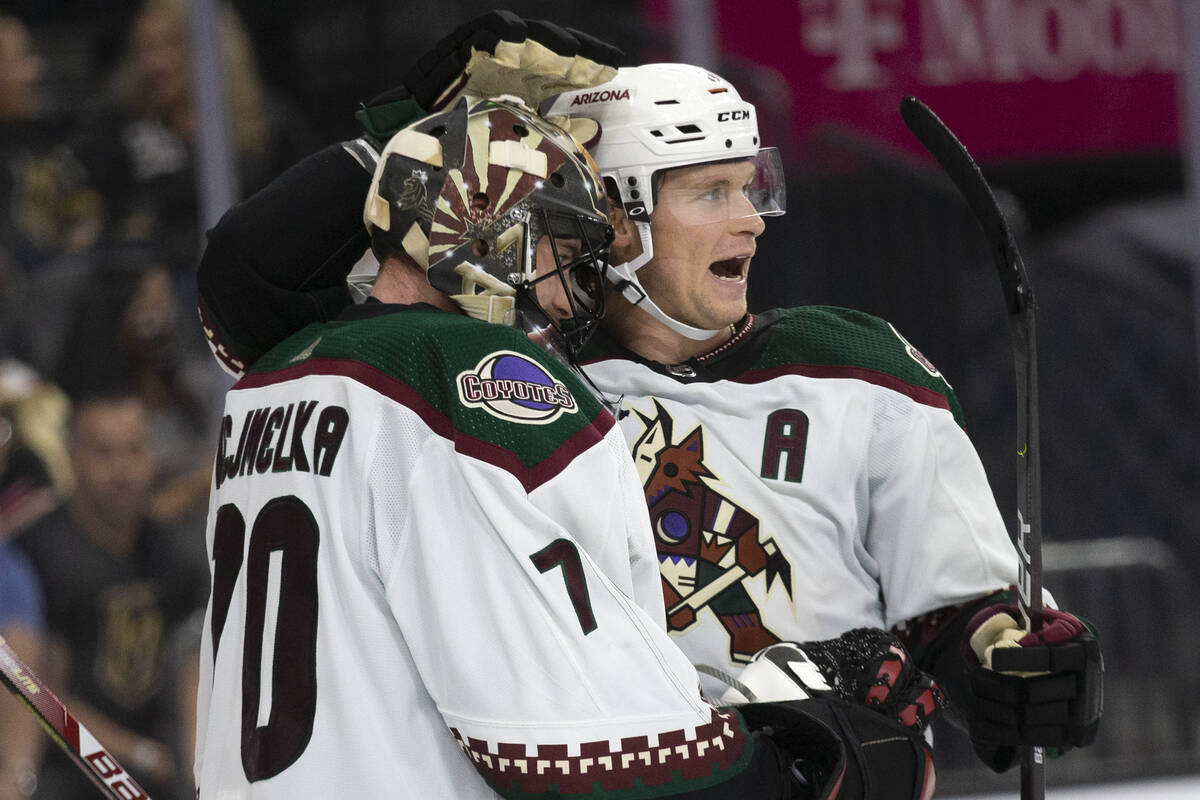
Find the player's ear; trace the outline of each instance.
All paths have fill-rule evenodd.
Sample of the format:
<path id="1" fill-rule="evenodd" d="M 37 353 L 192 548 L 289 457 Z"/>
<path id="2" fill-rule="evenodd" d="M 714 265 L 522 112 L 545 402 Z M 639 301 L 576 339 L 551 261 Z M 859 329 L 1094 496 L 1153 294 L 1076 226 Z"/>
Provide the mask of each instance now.
<path id="1" fill-rule="evenodd" d="M 620 207 L 612 206 L 609 213 L 609 220 L 614 230 L 614 237 L 611 250 L 613 263 L 624 263 L 641 253 L 640 240 L 636 227 L 630 218 Z"/>

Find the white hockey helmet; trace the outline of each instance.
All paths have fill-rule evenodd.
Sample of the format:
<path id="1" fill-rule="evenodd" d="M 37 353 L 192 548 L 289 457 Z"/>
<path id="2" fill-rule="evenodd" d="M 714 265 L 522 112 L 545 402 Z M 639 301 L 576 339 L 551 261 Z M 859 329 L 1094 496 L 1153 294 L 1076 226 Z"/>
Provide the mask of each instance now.
<path id="1" fill-rule="evenodd" d="M 742 203 L 742 213 L 763 216 L 781 215 L 785 212 L 786 196 L 782 165 L 776 148 L 761 148 L 755 106 L 743 100 L 730 82 L 707 70 L 693 65 L 664 63 L 619 69 L 615 79 L 598 87 L 560 94 L 545 114 L 552 119 L 559 116 L 588 118 L 599 123 L 599 136 L 588 146 L 605 180 L 615 184 L 625 211 L 636 225 L 642 244 L 642 254 L 633 261 L 608 267 L 608 278 L 620 288 L 625 297 L 680 334 L 695 339 L 707 339 L 719 331 L 698 329 L 667 316 L 647 297 L 634 273 L 654 256 L 649 221 L 656 199 L 654 175 L 665 169 L 738 159 L 754 160 L 756 175 L 745 191 L 750 210 Z"/>

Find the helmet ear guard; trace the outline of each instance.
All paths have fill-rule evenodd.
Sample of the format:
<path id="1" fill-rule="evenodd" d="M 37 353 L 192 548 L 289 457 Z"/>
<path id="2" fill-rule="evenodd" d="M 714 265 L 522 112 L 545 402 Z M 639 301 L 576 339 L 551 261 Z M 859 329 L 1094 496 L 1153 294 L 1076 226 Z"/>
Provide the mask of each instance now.
<path id="1" fill-rule="evenodd" d="M 611 240 L 606 201 L 593 161 L 568 132 L 545 121 L 514 98 L 479 99 L 463 97 L 452 109 L 428 117 L 392 136 L 382 151 L 364 207 L 364 223 L 372 237 L 373 249 L 381 261 L 391 252 L 402 252 L 425 270 L 430 285 L 448 295 L 467 314 L 487 321 L 526 327 L 547 327 L 558 332 L 570 355 L 598 322 L 603 309 L 601 280 L 592 296 L 572 290 L 571 273 L 593 271 L 598 275 Z M 554 267 L 538 266 L 539 242 L 548 237 Z M 551 285 L 545 278 L 556 273 L 564 295 L 550 307 Z M 578 258 L 560 258 L 564 239 L 578 241 Z"/>

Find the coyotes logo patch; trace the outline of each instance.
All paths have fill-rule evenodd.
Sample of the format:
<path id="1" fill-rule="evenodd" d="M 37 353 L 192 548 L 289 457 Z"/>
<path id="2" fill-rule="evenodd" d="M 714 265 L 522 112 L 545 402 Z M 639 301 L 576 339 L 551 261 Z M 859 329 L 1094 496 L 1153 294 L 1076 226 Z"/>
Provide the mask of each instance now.
<path id="1" fill-rule="evenodd" d="M 781 640 L 763 624 L 759 608 L 747 592 L 743 582 L 764 572 L 768 590 L 778 578 L 791 598 L 791 566 L 772 538 L 760 540 L 759 519 L 715 488 L 718 479 L 704 463 L 703 427 L 699 426 L 677 440 L 674 436 L 674 420 L 656 399 L 653 417 L 636 412 L 646 428 L 631 447 L 641 477 L 655 535 L 668 619 L 668 630 L 685 631 L 697 622 L 701 611 L 707 608 L 716 616 L 729 638 L 731 659 L 745 664 L 755 652 Z"/>
<path id="2" fill-rule="evenodd" d="M 508 421 L 529 424 L 546 424 L 552 422 L 565 413 L 576 413 L 578 406 L 568 387 L 554 378 L 544 367 L 526 356 L 512 351 L 498 351 L 484 357 L 474 369 L 461 372 L 456 380 L 460 402 L 469 407 L 481 408 L 491 415 Z"/>

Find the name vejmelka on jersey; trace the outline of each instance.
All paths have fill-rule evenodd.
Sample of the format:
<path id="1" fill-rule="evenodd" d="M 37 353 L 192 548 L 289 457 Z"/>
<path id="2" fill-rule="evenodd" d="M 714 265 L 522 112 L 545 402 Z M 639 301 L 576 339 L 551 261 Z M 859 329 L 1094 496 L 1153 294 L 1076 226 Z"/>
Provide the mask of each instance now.
<path id="1" fill-rule="evenodd" d="M 343 406 L 326 405 L 317 412 L 318 401 L 300 401 L 286 406 L 271 406 L 248 411 L 240 426 L 235 448 L 231 446 L 235 435 L 233 416 L 226 415 L 222 421 L 215 466 L 215 479 L 217 488 L 229 479 L 255 473 L 299 471 L 310 471 L 322 476 L 330 475 L 348 427 L 349 413 Z M 310 444 L 306 446 L 305 433 L 311 422 L 314 429 Z"/>

